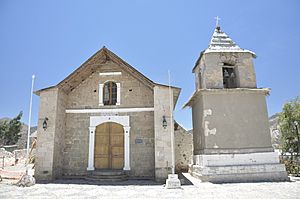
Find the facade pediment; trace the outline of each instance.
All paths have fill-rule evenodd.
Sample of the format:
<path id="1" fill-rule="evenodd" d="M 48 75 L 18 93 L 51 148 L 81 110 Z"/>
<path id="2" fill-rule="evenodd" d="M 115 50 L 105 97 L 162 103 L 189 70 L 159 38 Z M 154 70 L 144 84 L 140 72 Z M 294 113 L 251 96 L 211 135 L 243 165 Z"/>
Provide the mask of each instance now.
<path id="1" fill-rule="evenodd" d="M 113 76 L 121 73 L 129 75 L 132 78 L 136 80 L 141 84 L 149 89 L 153 90 L 155 86 L 163 87 L 167 87 L 167 85 L 159 84 L 154 82 L 145 76 L 129 64 L 115 54 L 105 47 L 103 47 L 97 52 L 93 55 L 87 60 L 79 67 L 73 72 L 63 80 L 56 85 L 35 91 L 35 94 L 40 95 L 40 93 L 46 91 L 57 88 L 65 92 L 67 95 L 74 90 L 89 78 L 96 75 L 101 75 L 102 77 Z M 172 87 L 171 87 L 173 91 L 174 108 L 176 104 L 181 90 L 181 89 L 176 87 Z"/>
<path id="2" fill-rule="evenodd" d="M 57 86 L 50 87 L 36 91 L 35 93 L 38 95 L 45 90 L 52 89 L 50 88 L 57 87 L 63 90 L 67 94 L 73 90 L 86 79 L 91 75 L 95 73 L 100 71 L 102 67 L 108 64 L 113 64 L 123 70 L 127 72 L 132 76 L 137 79 L 142 83 L 147 86 L 151 88 L 156 84 L 146 77 L 134 68 L 119 57 L 105 47 L 103 47 L 86 61 L 78 68 L 63 80 L 56 85 Z M 107 69 L 104 69 L 108 72 L 112 72 Z"/>

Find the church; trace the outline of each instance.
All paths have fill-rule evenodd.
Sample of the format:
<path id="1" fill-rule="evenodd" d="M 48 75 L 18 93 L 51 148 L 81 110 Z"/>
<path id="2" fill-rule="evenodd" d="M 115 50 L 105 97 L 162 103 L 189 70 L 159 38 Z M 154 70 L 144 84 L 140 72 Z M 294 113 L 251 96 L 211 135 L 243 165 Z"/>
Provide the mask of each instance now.
<path id="1" fill-rule="evenodd" d="M 97 52 L 66 78 L 54 86 L 39 90 L 34 92 L 40 97 L 40 104 L 38 118 L 36 161 L 35 176 L 37 180 L 50 180 L 76 176 L 95 180 L 107 177 L 133 179 L 153 179 L 163 182 L 174 168 L 172 162 L 175 158 L 176 167 L 188 169 L 192 176 L 199 178 L 203 181 L 217 182 L 280 181 L 288 180 L 284 165 L 279 163 L 279 157 L 272 147 L 268 121 L 267 107 L 265 97 L 269 95 L 270 89 L 257 87 L 253 60 L 256 56 L 254 52 L 240 48 L 234 41 L 217 26 L 207 49 L 201 52 L 192 71 L 195 75 L 196 88 L 192 96 L 184 106 L 192 108 L 193 131 L 192 136 L 187 134 L 185 130 L 176 123 L 173 117 L 173 111 L 176 105 L 181 89 L 173 86 L 156 83 L 145 76 L 108 49 L 104 47 Z M 175 133 L 176 145 L 171 141 Z M 177 151 L 173 157 L 172 151 Z"/>
<path id="2" fill-rule="evenodd" d="M 171 132 L 175 131 L 172 117 L 174 108 L 181 90 L 180 88 L 168 86 L 153 82 L 104 46 L 66 78 L 54 86 L 35 91 L 40 98 L 40 103 L 38 117 L 38 128 L 35 176 L 37 180 L 52 180 L 58 178 L 72 176 L 86 176 L 90 178 L 100 178 L 108 175 L 116 177 L 121 177 L 125 175 L 129 178 L 165 180 L 170 169 L 172 160 L 171 145 Z"/>

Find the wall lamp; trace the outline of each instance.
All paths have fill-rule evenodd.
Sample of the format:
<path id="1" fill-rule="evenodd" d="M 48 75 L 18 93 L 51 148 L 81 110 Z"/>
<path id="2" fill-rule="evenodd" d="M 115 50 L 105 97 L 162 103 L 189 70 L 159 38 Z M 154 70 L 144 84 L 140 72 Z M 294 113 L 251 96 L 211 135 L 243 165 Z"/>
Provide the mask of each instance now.
<path id="1" fill-rule="evenodd" d="M 47 122 L 48 120 L 47 116 L 46 118 L 45 116 L 43 123 L 43 129 L 46 130 L 48 126 Z"/>
<path id="2" fill-rule="evenodd" d="M 167 124 L 166 117 L 164 115 L 163 118 L 162 125 L 165 130 L 167 126 Z"/>

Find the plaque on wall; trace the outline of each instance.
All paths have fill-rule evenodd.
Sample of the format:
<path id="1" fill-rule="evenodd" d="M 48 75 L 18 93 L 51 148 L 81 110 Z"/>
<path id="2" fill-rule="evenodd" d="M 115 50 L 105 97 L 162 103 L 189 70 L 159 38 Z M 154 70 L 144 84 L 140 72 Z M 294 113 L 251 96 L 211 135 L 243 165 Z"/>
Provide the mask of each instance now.
<path id="1" fill-rule="evenodd" d="M 143 139 L 139 138 L 136 138 L 135 140 L 135 144 L 142 144 L 143 143 Z"/>

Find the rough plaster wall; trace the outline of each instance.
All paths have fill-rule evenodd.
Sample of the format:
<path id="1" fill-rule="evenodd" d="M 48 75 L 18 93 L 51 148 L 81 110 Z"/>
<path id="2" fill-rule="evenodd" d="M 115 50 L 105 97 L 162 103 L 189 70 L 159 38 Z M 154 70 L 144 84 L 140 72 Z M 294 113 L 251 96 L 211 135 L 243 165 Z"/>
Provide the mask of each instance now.
<path id="1" fill-rule="evenodd" d="M 205 79 L 203 75 L 204 74 L 206 70 L 205 59 L 202 57 L 199 62 L 197 66 L 194 68 L 194 72 L 192 73 L 195 73 L 195 87 L 196 91 L 198 89 L 206 88 L 206 84 Z M 199 79 L 199 73 L 201 73 L 201 77 Z"/>
<path id="2" fill-rule="evenodd" d="M 67 108 L 111 108 L 108 106 L 99 106 L 99 84 L 108 81 L 114 81 L 121 84 L 121 105 L 117 106 L 118 108 L 125 107 L 153 107 L 153 90 L 142 83 L 127 72 L 125 71 L 119 66 L 112 62 L 108 62 L 100 67 L 99 66 L 99 70 L 94 73 L 88 78 L 82 82 L 79 86 L 69 93 L 69 98 Z M 100 76 L 99 73 L 101 72 L 122 72 L 122 75 L 106 76 Z M 113 106 L 112 108 L 117 107 Z"/>
<path id="3" fill-rule="evenodd" d="M 203 78 L 201 74 L 200 74 L 201 70 L 201 68 L 200 67 L 196 67 L 195 72 L 194 70 L 195 82 L 195 90 L 200 89 L 201 89 L 202 81 L 199 80 Z M 200 76 L 201 75 L 201 78 Z"/>
<path id="4" fill-rule="evenodd" d="M 40 98 L 40 104 L 38 116 L 37 142 L 36 155 L 36 159 L 35 176 L 37 180 L 49 180 L 53 179 L 53 167 L 54 145 L 55 125 L 56 117 L 57 101 L 57 97 L 58 89 L 52 89 L 41 93 Z M 48 121 L 48 127 L 46 131 L 42 128 L 43 121 L 46 116 L 49 120 Z"/>
<path id="5" fill-rule="evenodd" d="M 203 118 L 203 122 L 209 122 L 209 129 L 216 129 L 215 134 L 205 134 L 205 132 L 201 134 L 202 138 L 205 139 L 205 149 L 213 149 L 224 150 L 250 148 L 254 149 L 257 148 L 271 148 L 271 140 L 268 125 L 267 106 L 266 108 L 265 95 L 262 93 L 249 93 L 242 91 L 238 92 L 207 93 L 203 94 L 203 111 L 211 109 L 211 114 L 207 117 Z"/>
<path id="6" fill-rule="evenodd" d="M 204 131 L 204 127 L 202 126 L 203 120 L 203 107 L 202 96 L 198 96 L 197 99 L 193 105 L 192 110 L 193 129 L 193 151 L 194 155 L 196 155 L 200 154 L 200 150 L 204 148 L 205 140 L 206 139 L 203 139 L 202 135 Z"/>
<path id="7" fill-rule="evenodd" d="M 138 112 L 134 113 L 123 113 L 117 115 L 129 115 L 130 119 L 130 166 L 131 168 L 130 175 L 134 177 L 144 177 L 153 178 L 154 176 L 154 113 L 152 112 Z M 88 162 L 89 131 L 89 120 L 90 116 L 99 116 L 99 114 L 66 114 L 66 126 L 63 170 L 64 175 L 80 175 L 85 174 Z"/>
<path id="8" fill-rule="evenodd" d="M 202 75 L 205 82 L 206 87 L 204 88 L 223 88 L 222 65 L 221 67 L 220 57 L 219 54 L 211 53 L 209 54 L 207 54 L 203 55 L 205 60 L 205 70 L 204 70 Z"/>
<path id="9" fill-rule="evenodd" d="M 187 131 L 183 128 L 180 126 L 178 126 L 177 131 L 176 129 L 174 133 L 175 135 L 175 170 L 178 172 L 187 171 L 188 169 L 188 165 L 192 163 L 191 162 L 193 154 L 193 135 L 192 130 L 188 131 Z"/>
<path id="10" fill-rule="evenodd" d="M 202 76 L 203 82 L 202 84 L 204 88 L 223 88 L 223 76 L 222 71 L 223 63 L 230 63 L 235 65 L 235 69 L 237 77 L 237 81 L 238 87 L 245 88 L 256 88 L 256 78 L 252 59 L 252 55 L 249 53 L 209 53 L 203 55 L 200 63 L 197 67 L 195 71 L 198 72 L 200 67 L 202 68 Z"/>
<path id="11" fill-rule="evenodd" d="M 217 128 L 211 128 L 210 130 L 209 126 L 210 122 L 206 120 L 208 119 L 206 118 L 210 118 L 208 117 L 212 116 L 212 109 L 204 109 L 203 112 L 203 124 L 202 124 L 204 127 L 204 136 L 215 135 L 216 135 L 217 130 L 215 129 Z"/>
<path id="12" fill-rule="evenodd" d="M 254 68 L 252 55 L 248 53 L 241 53 L 243 54 L 239 54 L 239 57 L 237 61 L 237 75 L 239 79 L 239 87 L 246 88 L 256 88 L 256 77 Z"/>
<path id="13" fill-rule="evenodd" d="M 156 180 L 161 181 L 165 180 L 167 178 L 167 174 L 172 161 L 171 152 L 171 127 L 170 112 L 169 89 L 166 87 L 154 86 L 154 118 L 155 140 L 155 176 Z M 162 125 L 163 116 L 166 116 L 166 120 L 168 125 L 165 130 Z M 172 108 L 173 106 L 173 98 L 171 98 L 172 102 Z M 173 92 L 171 94 L 173 97 Z M 168 163 L 168 168 L 167 166 Z"/>

